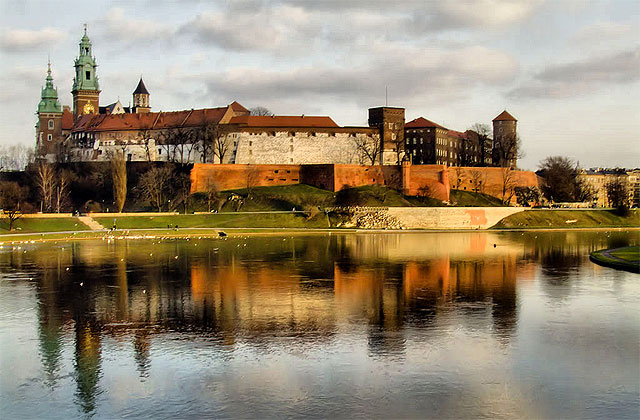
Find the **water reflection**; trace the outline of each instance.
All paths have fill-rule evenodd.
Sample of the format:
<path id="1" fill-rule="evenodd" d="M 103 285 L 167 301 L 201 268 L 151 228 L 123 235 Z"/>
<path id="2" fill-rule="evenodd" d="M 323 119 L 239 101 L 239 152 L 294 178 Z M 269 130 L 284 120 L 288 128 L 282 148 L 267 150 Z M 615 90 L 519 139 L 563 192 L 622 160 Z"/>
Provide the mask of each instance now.
<path id="1" fill-rule="evenodd" d="M 566 298 L 571 292 L 571 283 L 583 267 L 589 250 L 637 240 L 634 235 L 597 233 L 589 234 L 560 233 L 520 234 L 463 233 L 459 234 L 416 234 L 237 237 L 224 240 L 122 241 L 96 241 L 39 245 L 23 250 L 5 247 L 0 254 L 0 267 L 3 272 L 31 270 L 36 293 L 39 349 L 45 383 L 54 389 L 61 374 L 65 337 L 74 343 L 73 362 L 76 401 L 84 413 L 95 413 L 99 404 L 105 339 L 113 340 L 130 347 L 139 381 L 147 381 L 154 366 L 154 347 L 166 345 L 155 338 L 206 341 L 209 349 L 217 349 L 216 357 L 229 358 L 236 349 L 248 347 L 259 353 L 276 349 L 304 353 L 345 338 L 365 340 L 369 357 L 392 360 L 406 359 L 408 341 L 429 343 L 456 328 L 491 335 L 505 345 L 517 334 L 519 313 L 518 283 L 531 282 L 540 269 L 543 292 L 554 298 Z"/>

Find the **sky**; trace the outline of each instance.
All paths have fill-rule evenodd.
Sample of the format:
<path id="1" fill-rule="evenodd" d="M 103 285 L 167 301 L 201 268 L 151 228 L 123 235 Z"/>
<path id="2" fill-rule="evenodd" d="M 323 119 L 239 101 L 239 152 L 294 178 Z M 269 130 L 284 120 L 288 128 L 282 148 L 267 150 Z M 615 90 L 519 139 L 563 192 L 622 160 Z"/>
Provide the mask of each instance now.
<path id="1" fill-rule="evenodd" d="M 367 108 L 386 105 L 405 107 L 407 121 L 422 116 L 451 129 L 464 131 L 476 123 L 488 123 L 506 108 L 516 119 L 525 154 L 518 166 L 535 170 L 545 156 L 562 155 L 574 159 L 584 167 L 640 167 L 640 1 L 487 0 L 467 1 L 390 1 L 386 0 L 268 1 L 241 0 L 229 1 L 58 1 L 0 0 L 0 146 L 35 143 L 35 113 L 50 58 L 61 104 L 71 105 L 73 62 L 86 23 L 98 66 L 102 106 L 119 100 L 127 107 L 140 76 L 145 80 L 153 112 L 221 106 L 237 101 L 247 107 L 263 106 L 280 115 L 330 115 L 339 125 L 367 125 Z"/>

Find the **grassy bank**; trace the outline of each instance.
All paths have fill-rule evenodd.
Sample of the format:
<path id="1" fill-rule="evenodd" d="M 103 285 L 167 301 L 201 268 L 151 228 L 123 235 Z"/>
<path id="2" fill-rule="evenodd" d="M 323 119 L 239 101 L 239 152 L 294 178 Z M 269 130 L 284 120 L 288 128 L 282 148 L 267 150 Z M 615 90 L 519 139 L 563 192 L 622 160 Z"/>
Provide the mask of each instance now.
<path id="1" fill-rule="evenodd" d="M 636 272 L 640 272 L 640 246 L 633 246 L 629 247 L 626 247 L 614 249 L 608 249 L 596 251 L 590 254 L 590 259 L 597 264 L 613 268 Z"/>
<path id="2" fill-rule="evenodd" d="M 62 218 L 23 218 L 16 221 L 14 225 L 14 229 L 11 233 L 51 232 L 66 231 L 80 231 L 89 229 L 86 225 L 74 217 Z M 5 233 L 9 233 L 8 227 L 9 229 L 8 220 L 5 218 L 0 218 L 0 234 Z"/>
<path id="3" fill-rule="evenodd" d="M 253 213 L 239 212 L 237 213 L 223 213 L 199 215 L 151 216 L 133 216 L 116 218 L 117 229 L 146 229 L 174 227 L 183 228 L 242 228 L 246 227 L 253 228 L 326 228 L 330 227 L 327 217 L 323 212 L 312 215 L 305 213 Z M 103 217 L 93 219 L 107 228 L 112 228 L 114 217 Z M 334 227 L 337 220 L 332 218 L 331 222 Z"/>
<path id="4" fill-rule="evenodd" d="M 627 216 L 619 216 L 614 211 L 602 210 L 528 210 L 507 217 L 494 226 L 493 229 L 519 229 L 526 228 L 533 229 L 556 228 L 603 228 L 610 227 L 614 228 L 627 227 L 640 227 L 640 210 L 631 210 Z"/>

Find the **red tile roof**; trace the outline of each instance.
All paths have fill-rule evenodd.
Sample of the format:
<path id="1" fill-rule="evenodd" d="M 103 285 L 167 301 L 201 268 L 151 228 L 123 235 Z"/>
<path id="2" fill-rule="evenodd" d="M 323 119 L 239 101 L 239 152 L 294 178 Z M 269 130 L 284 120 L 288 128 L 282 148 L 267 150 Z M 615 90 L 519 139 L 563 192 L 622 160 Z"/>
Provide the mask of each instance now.
<path id="1" fill-rule="evenodd" d="M 405 124 L 405 128 L 439 128 L 447 130 L 446 129 L 446 128 L 438 124 L 426 119 L 422 117 L 419 117 Z"/>
<path id="2" fill-rule="evenodd" d="M 233 111 L 238 112 L 248 112 L 250 111 L 236 101 L 234 101 L 229 105 L 232 109 Z"/>
<path id="3" fill-rule="evenodd" d="M 73 129 L 74 132 L 81 131 L 117 131 L 121 130 L 164 129 L 180 127 L 195 127 L 200 126 L 206 123 L 218 123 L 225 113 L 228 107 L 222 107 L 220 108 L 214 108 L 169 112 L 122 114 L 91 114 L 82 116 L 76 123 Z"/>
<path id="4" fill-rule="evenodd" d="M 447 134 L 450 136 L 462 139 L 468 139 L 469 137 L 467 132 L 461 132 L 453 130 L 449 130 Z"/>
<path id="5" fill-rule="evenodd" d="M 229 123 L 243 125 L 251 127 L 333 127 L 339 127 L 330 117 L 324 116 L 238 116 L 231 118 Z"/>
<path id="6" fill-rule="evenodd" d="M 517 121 L 514 117 L 505 110 L 495 118 L 494 117 L 493 121 Z"/>
<path id="7" fill-rule="evenodd" d="M 69 109 L 65 108 L 63 111 L 62 118 L 62 130 L 71 130 L 73 127 L 73 115 Z"/>

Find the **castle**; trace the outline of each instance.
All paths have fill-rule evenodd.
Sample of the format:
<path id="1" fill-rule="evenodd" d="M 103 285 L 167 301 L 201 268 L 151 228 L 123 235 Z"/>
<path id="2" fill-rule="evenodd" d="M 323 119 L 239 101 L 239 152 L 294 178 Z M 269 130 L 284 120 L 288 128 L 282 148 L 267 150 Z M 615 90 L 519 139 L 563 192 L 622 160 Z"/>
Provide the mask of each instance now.
<path id="1" fill-rule="evenodd" d="M 379 107 L 369 109 L 368 127 L 340 127 L 328 116 L 251 115 L 250 110 L 235 102 L 223 107 L 166 112 L 152 112 L 150 94 L 141 77 L 132 95 L 132 107 L 125 107 L 118 101 L 105 106 L 100 105 L 100 88 L 95 57 L 85 28 L 79 47 L 79 56 L 74 60 L 75 74 L 72 89 L 72 108 L 61 107 L 49 65 L 37 112 L 36 137 L 36 153 L 39 158 L 61 162 L 108 161 L 115 153 L 121 153 L 129 161 L 168 161 L 184 163 L 261 164 L 330 164 L 399 165 L 404 161 L 417 165 L 435 164 L 449 166 L 493 166 L 516 167 L 517 154 L 513 149 L 517 138 L 516 119 L 505 110 L 493 120 L 493 138 L 486 132 L 454 131 L 421 117 L 405 123 L 405 108 Z"/>

